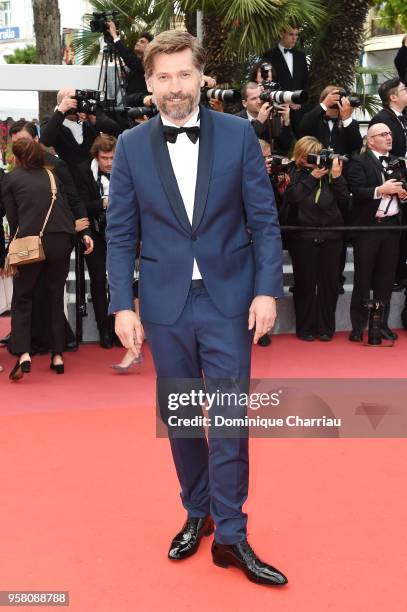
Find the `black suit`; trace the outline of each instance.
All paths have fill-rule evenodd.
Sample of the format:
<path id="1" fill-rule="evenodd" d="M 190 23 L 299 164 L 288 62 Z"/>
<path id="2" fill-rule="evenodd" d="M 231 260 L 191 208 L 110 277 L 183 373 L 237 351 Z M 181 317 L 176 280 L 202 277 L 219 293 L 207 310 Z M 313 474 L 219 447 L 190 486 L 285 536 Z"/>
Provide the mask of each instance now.
<path id="1" fill-rule="evenodd" d="M 390 303 L 398 256 L 400 232 L 393 230 L 387 231 L 370 231 L 355 232 L 354 247 L 354 286 L 351 302 L 351 314 L 352 328 L 360 331 L 365 327 L 367 319 L 367 310 L 363 304 L 369 300 L 371 287 L 373 291 L 373 299 L 386 305 Z M 381 165 L 372 152 L 368 151 L 355 157 L 350 161 L 347 178 L 350 190 L 353 195 L 353 225 L 378 226 L 399 225 L 399 214 L 379 221 L 375 216 L 381 200 L 374 198 L 375 188 L 384 183 L 384 178 Z"/>
<path id="2" fill-rule="evenodd" d="M 103 334 L 109 331 L 107 288 L 106 265 L 106 241 L 105 234 L 106 212 L 103 208 L 100 186 L 95 180 L 91 167 L 92 160 L 88 160 L 78 165 L 78 188 L 81 199 L 87 207 L 87 215 L 90 221 L 94 243 L 94 249 L 92 253 L 86 256 L 86 261 L 89 273 L 91 293 L 96 322 L 100 333 Z"/>
<path id="3" fill-rule="evenodd" d="M 141 58 L 139 58 L 135 52 L 129 48 L 119 39 L 114 44 L 116 50 L 130 71 L 127 78 L 127 95 L 144 92 L 144 96 L 148 94 L 145 80 L 143 63 Z"/>
<path id="4" fill-rule="evenodd" d="M 79 163 L 88 159 L 90 149 L 95 139 L 101 131 L 117 137 L 120 131 L 119 125 L 98 110 L 96 117 L 96 123 L 92 124 L 88 122 L 83 122 L 83 142 L 79 145 L 75 139 L 70 129 L 63 125 L 65 115 L 59 111 L 57 109 L 52 116 L 44 119 L 41 125 L 41 142 L 46 146 L 50 146 L 54 147 L 57 153 L 67 164 L 75 183 L 77 178 L 77 167 Z"/>
<path id="5" fill-rule="evenodd" d="M 278 46 L 268 50 L 263 54 L 263 58 L 271 63 L 273 67 L 273 78 L 279 85 L 281 89 L 286 91 L 303 90 L 308 90 L 308 68 L 305 53 L 296 49 L 292 49 L 293 61 L 293 74 L 291 74 L 283 54 Z M 298 129 L 301 118 L 303 114 L 303 108 L 298 111 L 291 111 L 290 113 L 292 128 L 295 134 L 298 138 Z"/>
<path id="6" fill-rule="evenodd" d="M 372 118 L 370 125 L 382 123 L 388 126 L 392 133 L 393 139 L 391 154 L 397 156 L 404 157 L 407 149 L 407 122 L 405 128 L 398 118 L 395 112 L 389 108 L 385 107 Z M 406 264 L 407 254 L 407 232 L 403 231 L 401 235 L 399 254 L 398 264 L 396 272 L 396 276 L 397 282 L 401 282 L 405 280 L 407 276 Z M 407 224 L 407 211 L 404 206 L 401 211 L 402 225 Z"/>
<path id="7" fill-rule="evenodd" d="M 353 120 L 347 127 L 343 127 L 341 122 L 335 121 L 331 131 L 323 108 L 320 104 L 305 114 L 302 119 L 299 128 L 299 136 L 312 136 L 321 142 L 324 148 L 332 148 L 337 153 L 341 155 L 350 155 L 355 152 L 359 153 L 363 142 L 360 133 L 357 121 Z"/>
<path id="8" fill-rule="evenodd" d="M 273 138 L 273 152 L 282 155 L 287 155 L 291 148 L 293 141 L 293 134 L 291 126 L 282 126 L 280 136 Z M 263 123 L 256 119 L 251 122 L 257 136 L 258 137 L 270 143 L 270 136 L 268 128 L 268 122 Z M 235 115 L 248 120 L 249 119 L 246 108 Z"/>
<path id="9" fill-rule="evenodd" d="M 407 46 L 403 45 L 398 51 L 394 60 L 394 63 L 399 75 L 400 80 L 407 85 Z"/>
<path id="10" fill-rule="evenodd" d="M 51 349 L 53 353 L 61 354 L 65 346 L 65 322 L 63 298 L 65 283 L 69 269 L 70 253 L 72 249 L 74 233 L 74 220 L 60 182 L 56 177 L 58 194 L 45 229 L 42 241 L 46 257 L 45 261 L 19 267 L 19 273 L 14 279 L 11 311 L 12 319 L 12 329 L 10 347 L 11 353 L 20 354 L 31 351 L 31 331 L 33 296 L 38 279 L 44 274 L 49 298 Z M 10 232 L 14 236 L 18 226 L 18 237 L 39 234 L 51 202 L 51 191 L 49 178 L 44 169 L 27 170 L 19 166 L 5 178 L 2 185 L 3 200 L 10 226 Z"/>

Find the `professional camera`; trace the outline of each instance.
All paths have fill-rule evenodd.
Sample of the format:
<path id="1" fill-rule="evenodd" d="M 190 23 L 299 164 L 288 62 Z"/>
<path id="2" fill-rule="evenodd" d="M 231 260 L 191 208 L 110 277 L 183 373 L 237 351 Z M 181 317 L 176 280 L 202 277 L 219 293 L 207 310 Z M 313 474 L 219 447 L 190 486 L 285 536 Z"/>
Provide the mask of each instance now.
<path id="1" fill-rule="evenodd" d="M 213 99 L 218 100 L 224 102 L 235 103 L 241 101 L 241 94 L 239 90 L 232 89 L 210 88 L 201 88 L 201 102 L 205 102 Z"/>
<path id="2" fill-rule="evenodd" d="M 107 21 L 112 21 L 115 25 L 117 30 L 119 29 L 119 25 L 116 18 L 120 11 L 114 10 L 108 10 L 110 11 L 96 12 L 92 12 L 94 19 L 90 21 L 90 28 L 92 32 L 99 33 L 111 38 L 107 25 Z"/>
<path id="3" fill-rule="evenodd" d="M 332 168 L 333 159 L 337 159 L 345 164 L 348 160 L 348 158 L 334 153 L 332 149 L 322 149 L 319 154 L 311 154 L 307 155 L 307 163 L 315 165 L 319 168 L 329 169 Z"/>
<path id="4" fill-rule="evenodd" d="M 271 160 L 271 166 L 272 174 L 276 176 L 282 174 L 288 173 L 291 168 L 295 165 L 295 162 L 284 156 L 276 155 L 272 155 L 266 159 Z"/>
<path id="5" fill-rule="evenodd" d="M 72 99 L 76 99 L 78 103 L 77 106 L 77 112 L 95 115 L 97 106 L 102 100 L 102 92 L 95 90 L 75 90 L 75 95 Z"/>
<path id="6" fill-rule="evenodd" d="M 158 111 L 157 107 L 153 105 L 149 106 L 129 107 L 125 109 L 128 117 L 135 120 L 139 119 L 143 119 L 144 115 L 150 118 L 156 115 Z"/>
<path id="7" fill-rule="evenodd" d="M 385 170 L 385 174 L 387 179 L 394 179 L 398 181 L 402 182 L 403 189 L 407 191 L 407 159 L 403 157 L 398 157 L 389 161 Z"/>
<path id="8" fill-rule="evenodd" d="M 288 103 L 303 104 L 307 99 L 307 93 L 305 90 L 287 91 L 281 91 L 277 89 L 272 89 L 270 88 L 260 94 L 260 99 L 264 102 L 269 102 L 275 105 L 283 104 Z M 279 85 L 273 84 L 277 87 Z"/>
<path id="9" fill-rule="evenodd" d="M 352 96 L 348 96 L 347 92 L 343 89 L 339 89 L 338 92 L 341 102 L 343 97 L 348 97 L 349 102 L 351 107 L 353 108 L 357 108 L 361 106 L 361 102 L 359 98 Z M 332 108 L 337 108 L 337 104 L 335 104 L 330 107 Z"/>

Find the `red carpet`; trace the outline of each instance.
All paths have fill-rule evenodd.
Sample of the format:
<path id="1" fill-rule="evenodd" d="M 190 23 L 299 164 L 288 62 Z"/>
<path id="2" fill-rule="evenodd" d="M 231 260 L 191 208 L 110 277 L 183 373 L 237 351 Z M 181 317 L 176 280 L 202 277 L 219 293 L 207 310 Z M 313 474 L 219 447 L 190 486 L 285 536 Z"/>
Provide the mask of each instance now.
<path id="1" fill-rule="evenodd" d="M 275 610 L 279 612 L 378 611 L 405 612 L 405 569 L 407 565 L 406 502 L 403 491 L 407 476 L 407 447 L 404 439 L 252 439 L 251 444 L 251 479 L 249 500 L 245 508 L 249 513 L 249 538 L 258 554 L 281 569 L 290 578 L 287 587 L 275 590 L 250 583 L 235 568 L 221 569 L 210 562 L 210 538 L 205 538 L 196 556 L 178 564 L 166 560 L 168 543 L 185 518 L 178 497 L 178 487 L 166 439 L 155 439 L 154 386 L 153 365 L 147 348 L 141 374 L 117 375 L 107 367 L 123 354 L 118 348 L 108 351 L 89 345 L 66 357 L 66 374 L 60 377 L 48 370 L 49 357 L 34 357 L 32 373 L 13 385 L 6 378 L 14 360 L 0 348 L 0 363 L 6 367 L 0 378 L 1 428 L 0 590 L 70 590 L 70 610 L 81 612 L 220 611 Z M 303 343 L 290 336 L 275 337 L 271 347 L 254 349 L 253 375 L 272 377 L 405 377 L 407 334 L 403 332 L 394 349 L 366 349 L 348 342 L 345 334 L 338 334 L 333 343 Z M 7 322 L 0 318 L 0 334 L 7 331 Z"/>

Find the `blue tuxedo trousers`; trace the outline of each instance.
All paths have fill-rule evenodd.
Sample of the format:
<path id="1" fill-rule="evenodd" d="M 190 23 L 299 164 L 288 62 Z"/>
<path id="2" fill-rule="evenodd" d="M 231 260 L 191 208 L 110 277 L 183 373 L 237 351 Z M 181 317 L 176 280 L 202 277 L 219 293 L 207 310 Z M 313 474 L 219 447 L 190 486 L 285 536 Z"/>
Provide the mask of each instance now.
<path id="1" fill-rule="evenodd" d="M 201 379 L 203 374 L 206 381 L 220 379 L 233 385 L 233 381 L 249 380 L 252 334 L 248 329 L 248 314 L 227 318 L 215 306 L 204 287 L 190 289 L 184 309 L 175 324 L 165 325 L 143 321 L 154 360 L 158 379 Z M 209 434 L 207 441 L 201 429 L 201 437 L 189 438 L 169 436 L 174 461 L 181 488 L 181 500 L 190 517 L 204 517 L 210 513 L 215 521 L 216 529 L 215 538 L 218 543 L 231 544 L 242 541 L 246 536 L 247 515 L 241 509 L 247 497 L 249 469 L 247 436 L 222 438 Z M 222 406 L 213 406 L 211 417 L 222 412 Z M 246 410 L 240 409 L 240 417 Z"/>

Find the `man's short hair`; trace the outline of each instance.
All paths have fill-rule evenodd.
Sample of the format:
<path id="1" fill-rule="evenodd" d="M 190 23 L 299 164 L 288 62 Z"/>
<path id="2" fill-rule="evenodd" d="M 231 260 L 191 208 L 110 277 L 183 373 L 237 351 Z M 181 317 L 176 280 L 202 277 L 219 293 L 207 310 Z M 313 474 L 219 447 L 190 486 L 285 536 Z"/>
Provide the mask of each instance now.
<path id="1" fill-rule="evenodd" d="M 95 158 L 97 158 L 100 152 L 105 152 L 105 153 L 114 151 L 117 143 L 117 139 L 113 136 L 106 134 L 99 134 L 94 141 L 90 150 L 91 155 Z"/>
<path id="2" fill-rule="evenodd" d="M 35 124 L 31 122 L 27 122 L 26 120 L 22 119 L 17 121 L 16 121 L 11 125 L 9 129 L 9 133 L 10 137 L 24 130 L 28 133 L 34 138 L 38 137 L 38 133 Z"/>
<path id="3" fill-rule="evenodd" d="M 390 96 L 396 93 L 401 81 L 399 77 L 394 77 L 394 78 L 387 80 L 380 85 L 378 91 L 380 97 L 383 105 L 388 105 L 390 102 Z"/>
<path id="4" fill-rule="evenodd" d="M 242 87 L 241 92 L 242 100 L 246 101 L 248 96 L 248 90 L 251 89 L 257 89 L 261 86 L 259 84 L 253 81 L 247 83 Z"/>
<path id="5" fill-rule="evenodd" d="M 335 90 L 342 89 L 344 89 L 343 88 L 337 85 L 328 85 L 320 92 L 319 102 L 321 102 L 325 99 L 328 94 Z"/>
<path id="6" fill-rule="evenodd" d="M 147 31 L 142 31 L 138 36 L 138 40 L 142 38 L 144 38 L 148 40 L 150 42 L 152 41 L 154 37 L 151 33 Z"/>
<path id="7" fill-rule="evenodd" d="M 206 59 L 205 52 L 202 46 L 198 40 L 186 31 L 173 30 L 169 30 L 161 33 L 154 38 L 146 48 L 143 60 L 146 79 L 150 78 L 152 74 L 154 66 L 154 60 L 157 55 L 162 54 L 173 54 L 187 49 L 191 49 L 194 64 L 199 72 L 203 74 Z"/>

